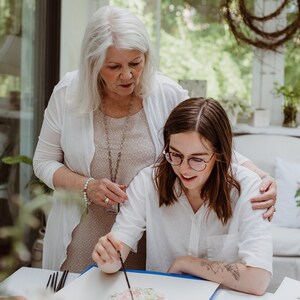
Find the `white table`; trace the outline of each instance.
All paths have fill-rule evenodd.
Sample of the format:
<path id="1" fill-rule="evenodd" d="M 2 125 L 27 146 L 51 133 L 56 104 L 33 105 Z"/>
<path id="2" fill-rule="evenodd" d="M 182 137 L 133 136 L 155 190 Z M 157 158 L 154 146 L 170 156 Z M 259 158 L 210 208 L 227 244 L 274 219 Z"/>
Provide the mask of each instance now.
<path id="1" fill-rule="evenodd" d="M 49 276 L 54 271 L 43 269 L 39 269 L 26 267 L 22 267 L 17 271 L 2 282 L 0 284 L 0 296 L 5 290 L 11 295 L 22 295 L 30 299 L 44 299 L 41 297 L 39 298 L 32 295 L 40 295 L 44 293 L 45 289 Z M 262 296 L 255 296 L 219 288 L 215 294 L 214 300 L 258 300 L 258 299 L 265 300 L 269 300 L 273 299 L 273 294 L 267 293 Z M 80 275 L 79 274 L 73 273 L 69 273 L 66 282 L 66 286 Z M 52 298 L 55 299 L 65 300 L 58 296 Z M 101 296 L 96 299 L 101 300 Z M 95 300 L 90 298 L 89 298 L 89 300 Z"/>

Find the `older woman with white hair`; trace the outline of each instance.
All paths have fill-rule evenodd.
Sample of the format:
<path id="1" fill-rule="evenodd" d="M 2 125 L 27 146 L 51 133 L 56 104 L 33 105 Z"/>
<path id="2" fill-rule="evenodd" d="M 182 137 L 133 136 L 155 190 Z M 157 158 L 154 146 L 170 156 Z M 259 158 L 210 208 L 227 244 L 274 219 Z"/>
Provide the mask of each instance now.
<path id="1" fill-rule="evenodd" d="M 88 24 L 83 38 L 79 70 L 68 73 L 55 87 L 44 115 L 44 119 L 33 161 L 35 175 L 54 190 L 71 190 L 81 192 L 87 208 L 82 210 L 76 201 L 70 204 L 63 201 L 54 201 L 47 222 L 43 256 L 43 268 L 54 269 L 68 269 L 73 272 L 80 272 L 93 263 L 91 256 L 93 248 L 99 238 L 109 232 L 114 221 L 119 205 L 127 201 L 126 188 L 136 174 L 145 167 L 153 164 L 161 151 L 162 144 L 160 136 L 160 131 L 171 110 L 178 104 L 188 98 L 188 92 L 174 81 L 156 71 L 155 60 L 149 37 L 143 24 L 135 15 L 124 9 L 108 6 L 101 8 L 93 15 Z M 275 204 L 275 192 L 274 181 L 270 176 L 263 180 L 266 192 L 254 200 L 260 208 L 268 208 Z M 142 241 L 137 255 L 132 253 L 126 263 L 129 268 L 141 269 L 145 268 L 145 240 Z M 241 164 L 246 164 L 263 176 L 264 172 L 258 169 L 242 156 L 236 153 L 237 161 Z M 271 207 L 264 217 L 272 216 L 273 211 Z M 59 200 L 56 191 L 53 195 L 54 200 Z"/>

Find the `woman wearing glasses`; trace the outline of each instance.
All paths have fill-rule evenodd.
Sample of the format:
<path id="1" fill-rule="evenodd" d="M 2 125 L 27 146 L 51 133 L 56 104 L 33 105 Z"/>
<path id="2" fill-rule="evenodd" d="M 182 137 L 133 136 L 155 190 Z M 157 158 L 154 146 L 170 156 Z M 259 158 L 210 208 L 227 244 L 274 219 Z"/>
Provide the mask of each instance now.
<path id="1" fill-rule="evenodd" d="M 252 209 L 249 199 L 257 195 L 261 180 L 256 174 L 241 166 L 232 163 L 232 134 L 230 124 L 226 114 L 218 102 L 212 99 L 194 98 L 183 102 L 174 109 L 167 120 L 163 130 L 164 142 L 164 151 L 153 168 L 146 168 L 137 175 L 127 190 L 129 201 L 124 204 L 110 233 L 100 238 L 93 251 L 93 259 L 104 272 L 112 273 L 120 269 L 118 249 L 125 259 L 132 248 L 134 252 L 137 244 L 145 229 L 147 232 L 147 270 L 183 274 L 189 274 L 217 282 L 225 286 L 240 291 L 260 295 L 265 292 L 272 274 L 272 241 L 268 222 L 261 217 L 261 211 Z"/>

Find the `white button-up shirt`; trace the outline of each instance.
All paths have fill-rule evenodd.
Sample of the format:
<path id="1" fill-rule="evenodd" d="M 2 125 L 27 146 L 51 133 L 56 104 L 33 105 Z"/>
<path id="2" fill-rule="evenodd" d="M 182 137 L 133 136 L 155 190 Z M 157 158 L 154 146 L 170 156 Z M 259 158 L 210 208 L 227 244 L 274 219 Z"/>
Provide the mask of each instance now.
<path id="1" fill-rule="evenodd" d="M 213 261 L 240 262 L 248 266 L 262 268 L 272 273 L 272 241 L 269 222 L 262 218 L 263 210 L 253 210 L 249 199 L 257 195 L 259 191 L 260 179 L 256 174 L 241 166 L 233 165 L 235 175 L 241 186 L 241 193 L 240 197 L 235 189 L 231 193 L 233 212 L 233 216 L 224 226 L 213 211 L 209 212 L 205 202 L 195 214 L 184 193 L 178 198 L 178 202 L 170 206 L 159 207 L 157 191 L 153 179 L 153 169 L 149 167 L 141 171 L 132 182 L 127 191 L 129 200 L 122 206 L 112 230 L 117 238 L 136 251 L 137 243 L 145 229 L 147 233 L 147 260 L 146 264 L 147 270 L 166 272 L 176 257 L 189 255 L 208 259 Z"/>

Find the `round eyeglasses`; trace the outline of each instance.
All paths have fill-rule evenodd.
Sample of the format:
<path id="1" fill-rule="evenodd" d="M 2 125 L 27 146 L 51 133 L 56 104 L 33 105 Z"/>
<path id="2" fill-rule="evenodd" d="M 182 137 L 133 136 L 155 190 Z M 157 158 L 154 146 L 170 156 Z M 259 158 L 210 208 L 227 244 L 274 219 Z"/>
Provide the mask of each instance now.
<path id="1" fill-rule="evenodd" d="M 188 158 L 187 160 L 189 167 L 193 169 L 194 171 L 198 171 L 199 172 L 204 170 L 214 155 L 214 153 L 213 153 L 209 160 L 205 161 L 203 159 L 194 157 Z M 174 152 L 166 152 L 164 149 L 163 154 L 164 154 L 167 161 L 173 166 L 177 166 L 181 165 L 184 159 L 184 155 Z"/>

